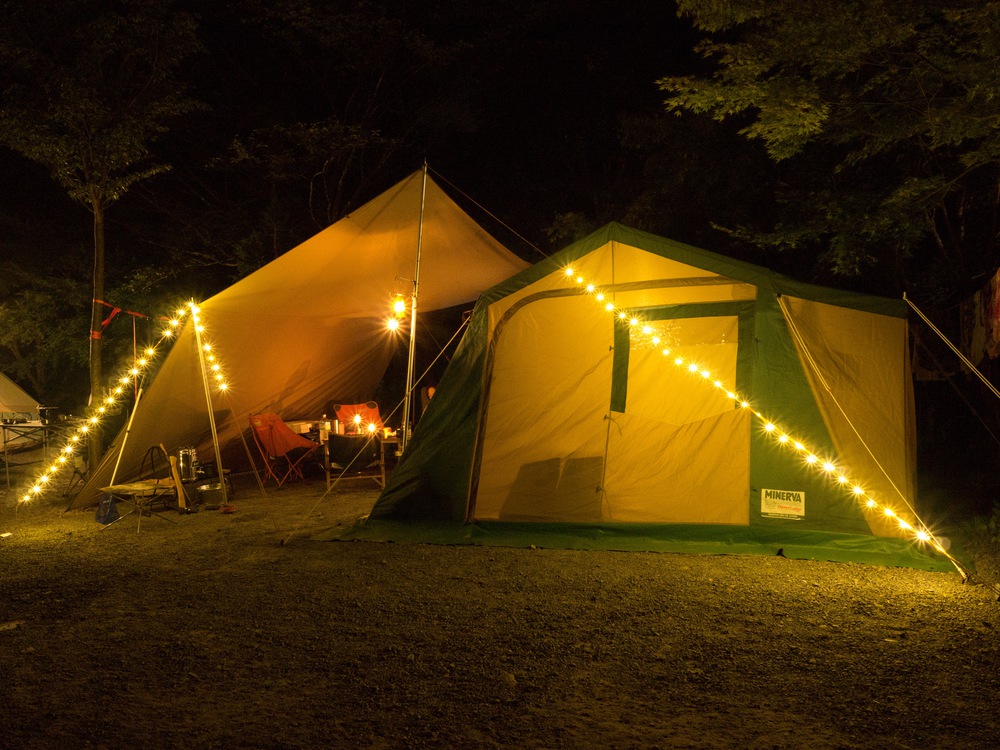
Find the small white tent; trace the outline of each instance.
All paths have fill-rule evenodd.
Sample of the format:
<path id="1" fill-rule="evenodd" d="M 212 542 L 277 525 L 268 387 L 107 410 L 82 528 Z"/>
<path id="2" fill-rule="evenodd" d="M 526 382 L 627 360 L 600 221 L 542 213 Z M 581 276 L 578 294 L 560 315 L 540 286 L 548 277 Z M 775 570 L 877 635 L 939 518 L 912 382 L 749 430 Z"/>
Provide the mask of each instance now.
<path id="1" fill-rule="evenodd" d="M 35 419 L 38 415 L 38 401 L 21 388 L 4 374 L 0 372 L 0 415 L 4 418 L 13 418 L 17 417 Z"/>
<path id="2" fill-rule="evenodd" d="M 424 311 L 444 309 L 475 300 L 486 289 L 529 266 L 502 246 L 464 212 L 421 170 L 365 205 L 242 280 L 199 305 L 204 334 L 232 385 L 226 397 L 213 396 L 213 410 L 223 457 L 243 454 L 240 436 L 248 430 L 249 414 L 273 410 L 286 419 L 319 417 L 331 402 L 349 403 L 371 399 L 400 340 L 384 327 L 392 293 L 412 291 L 417 246 L 421 247 L 419 306 Z M 138 403 L 124 448 L 122 432 L 70 507 L 96 505 L 101 487 L 109 484 L 117 463 L 116 482 L 135 475 L 148 448 L 162 443 L 169 451 L 194 444 L 202 461 L 214 456 L 195 334 L 187 325 Z"/>

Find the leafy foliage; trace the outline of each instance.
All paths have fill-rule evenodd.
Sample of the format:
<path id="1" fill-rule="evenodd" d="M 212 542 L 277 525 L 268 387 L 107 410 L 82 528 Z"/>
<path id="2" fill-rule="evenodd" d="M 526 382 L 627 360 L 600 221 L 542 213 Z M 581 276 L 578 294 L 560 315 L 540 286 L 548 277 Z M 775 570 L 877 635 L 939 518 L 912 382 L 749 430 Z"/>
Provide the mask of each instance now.
<path id="1" fill-rule="evenodd" d="M 703 74 L 662 78 L 660 87 L 669 94 L 665 106 L 673 113 L 691 112 L 738 123 L 742 137 L 762 144 L 775 162 L 784 164 L 783 217 L 768 231 L 745 227 L 743 232 L 765 245 L 821 253 L 838 274 L 865 274 L 877 264 L 893 269 L 896 292 L 933 279 L 923 294 L 948 294 L 991 271 L 1000 260 L 997 243 L 1000 167 L 1000 5 L 969 0 L 887 0 L 838 3 L 749 0 L 679 0 L 679 10 L 707 35 L 697 48 L 711 68 Z"/>
<path id="2" fill-rule="evenodd" d="M 89 207 L 112 205 L 138 182 L 169 168 L 150 161 L 149 144 L 166 131 L 166 120 L 191 111 L 196 105 L 172 75 L 182 59 L 198 49 L 193 17 L 174 11 L 168 0 L 130 0 L 112 5 L 81 0 L 40 0 L 34 3 L 3 2 L 4 22 L 0 36 L 0 60 L 4 68 L 4 95 L 0 113 L 0 141 L 46 167 L 73 199 Z"/>
<path id="3" fill-rule="evenodd" d="M 69 274 L 38 277 L 10 264 L 5 264 L 0 273 L 0 350 L 0 370 L 27 387 L 33 395 L 45 402 L 60 404 L 80 400 L 84 392 L 78 391 L 81 378 L 85 382 L 90 291 L 88 285 L 79 281 L 71 262 Z"/>

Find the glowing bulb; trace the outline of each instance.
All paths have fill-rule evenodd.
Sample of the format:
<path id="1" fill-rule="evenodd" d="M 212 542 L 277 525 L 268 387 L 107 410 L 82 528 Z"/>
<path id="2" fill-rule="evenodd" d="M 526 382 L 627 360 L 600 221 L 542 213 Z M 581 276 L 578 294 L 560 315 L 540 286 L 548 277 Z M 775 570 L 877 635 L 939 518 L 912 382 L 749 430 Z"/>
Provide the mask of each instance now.
<path id="1" fill-rule="evenodd" d="M 740 405 L 741 405 L 742 408 L 749 408 L 750 404 L 746 401 L 742 401 Z"/>
<path id="2" fill-rule="evenodd" d="M 605 298 L 603 293 L 598 293 L 595 297 L 597 301 L 603 301 Z"/>
<path id="3" fill-rule="evenodd" d="M 582 277 L 578 276 L 577 278 L 576 276 L 576 283 L 578 284 L 582 284 L 584 283 L 584 279 Z"/>
<path id="4" fill-rule="evenodd" d="M 916 535 L 918 540 L 923 541 L 927 541 L 931 538 L 924 530 L 919 530 Z"/>
<path id="5" fill-rule="evenodd" d="M 643 334 L 648 335 L 652 333 L 652 327 L 648 325 L 645 325 L 642 330 Z M 658 339 L 657 339 L 652 343 L 658 343 Z"/>
<path id="6" fill-rule="evenodd" d="M 774 431 L 776 429 L 774 424 L 769 422 L 770 423 L 765 424 L 764 427 L 765 431 L 770 432 Z"/>
<path id="7" fill-rule="evenodd" d="M 228 389 L 228 385 L 224 382 L 223 382 L 219 384 L 219 386 L 220 390 L 225 391 Z"/>
<path id="8" fill-rule="evenodd" d="M 399 321 L 395 318 L 392 318 L 387 321 L 387 327 L 390 331 L 394 331 L 398 330 L 400 325 Z"/>
<path id="9" fill-rule="evenodd" d="M 574 271 L 571 267 L 567 267 L 565 270 L 565 274 L 567 277 L 571 277 L 574 275 Z"/>
<path id="10" fill-rule="evenodd" d="M 714 380 L 716 381 L 713 381 L 713 386 L 719 389 L 721 389 L 723 386 L 722 382 L 718 380 Z"/>
<path id="11" fill-rule="evenodd" d="M 892 509 L 888 507 L 884 509 L 884 513 L 887 517 L 891 517 L 895 516 L 895 512 Z"/>
<path id="12" fill-rule="evenodd" d="M 632 326 L 637 326 L 639 322 L 638 318 L 632 317 L 628 323 Z"/>
<path id="13" fill-rule="evenodd" d="M 783 443 L 787 443 L 790 439 L 788 435 L 784 434 L 783 434 L 779 436 L 779 442 Z"/>
<path id="14" fill-rule="evenodd" d="M 830 462 L 828 461 L 823 463 L 823 470 L 829 473 L 835 471 L 835 466 Z"/>
<path id="15" fill-rule="evenodd" d="M 145 350 L 145 353 L 147 357 L 151 357 L 155 355 L 155 351 L 156 350 L 151 347 L 150 347 Z"/>
<path id="16" fill-rule="evenodd" d="M 605 305 L 605 310 L 609 312 L 613 311 L 614 309 L 614 305 L 610 302 Z"/>
<path id="17" fill-rule="evenodd" d="M 697 372 L 698 370 L 698 365 L 693 363 L 692 363 L 688 365 L 688 368 L 690 372 Z"/>
<path id="18" fill-rule="evenodd" d="M 852 490 L 855 495 L 859 495 L 859 496 L 864 494 L 864 489 L 859 486 L 855 485 Z"/>
<path id="19" fill-rule="evenodd" d="M 912 528 L 910 524 L 903 519 L 899 519 L 898 522 L 900 528 L 904 530 L 911 530 Z"/>
<path id="20" fill-rule="evenodd" d="M 592 293 L 596 290 L 594 284 L 588 284 L 586 288 L 587 293 Z"/>
<path id="21" fill-rule="evenodd" d="M 396 295 L 392 304 L 392 310 L 395 315 L 399 317 L 403 316 L 406 312 L 406 302 L 402 295 Z"/>
<path id="22" fill-rule="evenodd" d="M 792 444 L 795 449 L 800 451 L 805 449 L 805 446 L 800 442 L 796 441 Z"/>
<path id="23" fill-rule="evenodd" d="M 842 484 L 846 484 L 848 481 L 847 477 L 843 475 L 838 475 L 837 479 L 838 483 Z"/>
<path id="24" fill-rule="evenodd" d="M 711 377 L 711 373 L 709 371 L 705 370 L 700 370 L 700 374 L 704 379 L 708 379 Z"/>
<path id="25" fill-rule="evenodd" d="M 353 420 L 356 425 L 360 425 L 362 418 L 360 414 L 355 414 L 353 418 Z"/>
<path id="26" fill-rule="evenodd" d="M 623 320 L 627 319 L 627 315 L 624 311 L 620 311 L 618 315 L 619 319 Z"/>
<path id="27" fill-rule="evenodd" d="M 180 322 L 176 319 L 171 319 L 168 323 L 170 326 L 175 328 L 179 326 Z"/>
<path id="28" fill-rule="evenodd" d="M 375 423 L 371 422 L 367 424 L 367 428 L 368 432 L 373 433 L 377 430 L 377 426 Z"/>
<path id="29" fill-rule="evenodd" d="M 818 458 L 814 455 L 811 454 L 806 457 L 806 462 L 810 464 L 814 464 L 818 462 Z"/>
<path id="30" fill-rule="evenodd" d="M 654 346 L 658 346 L 659 345 L 661 341 L 660 337 L 656 336 L 653 336 L 651 341 Z"/>

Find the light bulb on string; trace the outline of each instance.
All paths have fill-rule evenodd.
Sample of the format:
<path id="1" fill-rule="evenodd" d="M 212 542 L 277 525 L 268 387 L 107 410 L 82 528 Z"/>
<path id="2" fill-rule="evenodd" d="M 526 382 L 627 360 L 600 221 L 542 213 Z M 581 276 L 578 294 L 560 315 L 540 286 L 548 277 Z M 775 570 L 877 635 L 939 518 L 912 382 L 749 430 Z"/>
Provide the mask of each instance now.
<path id="1" fill-rule="evenodd" d="M 815 451 L 809 450 L 803 441 L 791 438 L 786 431 L 778 429 L 772 420 L 768 420 L 759 412 L 751 408 L 750 402 L 732 391 L 726 390 L 726 396 L 741 408 L 749 410 L 753 416 L 765 423 L 765 432 L 774 436 L 778 443 L 793 449 L 804 456 L 805 463 L 816 470 L 821 470 L 839 485 L 846 488 L 867 508 L 878 509 L 888 518 L 895 518 L 900 530 L 912 533 L 914 539 L 922 543 L 926 542 L 946 557 L 965 575 L 964 568 L 935 539 L 922 523 L 917 527 L 899 517 L 894 510 L 870 497 L 860 484 L 853 484 L 845 473 L 829 460 L 822 459 Z M 609 303 L 604 306 L 606 311 L 615 315 L 620 321 L 629 320 L 633 337 L 641 320 L 637 317 L 624 308 L 617 308 Z M 720 390 L 725 390 L 721 380 L 713 380 L 712 372 L 691 362 L 685 367 L 690 373 L 699 375 Z M 591 292 L 598 287 L 576 274 L 570 267 L 564 272 L 579 285 L 586 285 L 586 291 Z M 658 346 L 659 340 L 651 326 L 643 324 L 640 333 L 654 346 Z M 685 366 L 684 357 L 677 356 L 671 361 L 678 367 Z M 667 355 L 670 349 L 664 349 L 662 354 Z"/>

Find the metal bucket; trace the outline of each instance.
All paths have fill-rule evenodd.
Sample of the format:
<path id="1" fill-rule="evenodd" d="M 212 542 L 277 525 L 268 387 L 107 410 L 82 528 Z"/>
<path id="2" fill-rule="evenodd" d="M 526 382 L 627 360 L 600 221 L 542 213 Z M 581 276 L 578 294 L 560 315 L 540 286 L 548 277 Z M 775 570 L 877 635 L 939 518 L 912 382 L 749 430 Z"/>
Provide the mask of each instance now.
<path id="1" fill-rule="evenodd" d="M 196 480 L 197 476 L 196 470 L 197 458 L 195 447 L 188 446 L 178 449 L 177 455 L 178 471 L 182 481 Z"/>
<path id="2" fill-rule="evenodd" d="M 217 508 L 221 503 L 223 499 L 223 489 L 219 482 L 214 484 L 207 484 L 201 485 L 196 488 L 196 503 L 205 505 L 207 509 Z"/>

